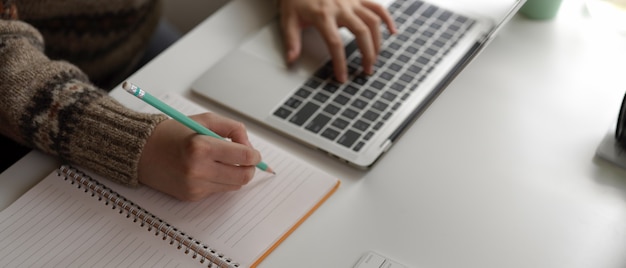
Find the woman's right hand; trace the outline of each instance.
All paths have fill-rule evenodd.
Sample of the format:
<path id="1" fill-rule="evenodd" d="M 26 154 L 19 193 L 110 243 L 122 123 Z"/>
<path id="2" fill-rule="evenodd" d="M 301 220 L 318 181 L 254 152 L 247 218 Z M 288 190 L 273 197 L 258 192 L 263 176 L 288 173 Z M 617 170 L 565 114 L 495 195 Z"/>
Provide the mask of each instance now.
<path id="1" fill-rule="evenodd" d="M 261 161 L 260 153 L 252 147 L 243 124 L 213 113 L 205 113 L 190 117 L 223 137 L 232 140 L 228 141 L 198 134 L 173 119 L 166 120 L 157 125 L 144 146 L 139 163 L 138 172 L 139 182 L 184 201 L 197 201 L 217 192 L 231 191 L 239 189 L 251 180 L 255 172 L 255 165 Z"/>

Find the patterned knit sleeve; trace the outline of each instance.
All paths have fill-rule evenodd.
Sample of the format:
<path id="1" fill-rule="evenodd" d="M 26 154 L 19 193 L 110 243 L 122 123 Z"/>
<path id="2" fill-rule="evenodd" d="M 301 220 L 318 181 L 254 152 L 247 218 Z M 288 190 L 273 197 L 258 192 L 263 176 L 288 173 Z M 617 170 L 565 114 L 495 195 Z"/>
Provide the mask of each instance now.
<path id="1" fill-rule="evenodd" d="M 56 156 L 63 160 L 88 168 L 112 180 L 129 185 L 137 185 L 137 168 L 142 148 L 155 126 L 167 118 L 162 115 L 153 115 L 134 112 L 114 100 L 104 91 L 92 85 L 85 74 L 76 67 L 64 61 L 52 61 L 43 54 L 43 39 L 36 29 L 21 21 L 0 19 L 0 133 L 28 146 Z"/>

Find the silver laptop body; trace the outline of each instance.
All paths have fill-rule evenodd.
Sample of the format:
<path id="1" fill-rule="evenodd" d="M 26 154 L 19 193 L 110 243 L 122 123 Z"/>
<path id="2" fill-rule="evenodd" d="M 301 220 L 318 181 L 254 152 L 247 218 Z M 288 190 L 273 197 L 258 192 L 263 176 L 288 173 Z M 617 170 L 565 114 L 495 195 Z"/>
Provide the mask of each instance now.
<path id="1" fill-rule="evenodd" d="M 371 167 L 436 96 L 489 42 L 497 31 L 521 6 L 524 0 L 451 0 L 445 1 L 385 0 L 384 4 L 389 10 L 398 28 L 398 34 L 389 36 L 386 29 L 374 76 L 365 76 L 360 73 L 360 55 L 350 33 L 342 29 L 350 75 L 347 83 L 339 84 L 333 79 L 330 58 L 322 39 L 313 28 L 303 33 L 303 52 L 296 65 L 286 66 L 283 45 L 277 17 L 257 32 L 250 33 L 246 41 L 225 56 L 210 68 L 193 83 L 192 91 L 228 108 L 264 124 L 277 131 L 314 148 L 319 149 L 352 165 L 363 168 Z"/>

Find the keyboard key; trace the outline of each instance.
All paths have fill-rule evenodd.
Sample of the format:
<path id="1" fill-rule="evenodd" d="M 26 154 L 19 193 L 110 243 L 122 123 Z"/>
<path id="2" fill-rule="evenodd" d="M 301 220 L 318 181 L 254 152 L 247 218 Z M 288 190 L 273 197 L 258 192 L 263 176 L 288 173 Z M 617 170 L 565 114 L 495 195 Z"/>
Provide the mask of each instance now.
<path id="1" fill-rule="evenodd" d="M 353 119 L 354 118 L 358 115 L 358 112 L 355 111 L 349 108 L 348 108 L 341 114 L 344 116 L 349 119 Z"/>
<path id="2" fill-rule="evenodd" d="M 351 99 L 343 95 L 340 94 L 335 97 L 334 102 L 335 102 L 341 105 L 344 105 Z"/>
<path id="3" fill-rule="evenodd" d="M 322 133 L 321 135 L 326 138 L 327 138 L 332 141 L 333 140 L 340 134 L 339 132 L 330 128 L 326 128 Z"/>
<path id="4" fill-rule="evenodd" d="M 383 126 L 383 122 L 379 122 L 375 124 L 373 128 L 373 130 L 378 130 Z"/>
<path id="5" fill-rule="evenodd" d="M 334 115 L 339 112 L 340 108 L 332 104 L 328 104 L 324 109 L 324 111 L 332 115 Z"/>
<path id="6" fill-rule="evenodd" d="M 330 62 L 329 62 L 319 69 L 315 74 L 316 77 L 320 79 L 325 80 L 329 78 L 333 73 L 332 66 Z"/>
<path id="7" fill-rule="evenodd" d="M 364 101 L 359 99 L 356 99 L 350 104 L 354 107 L 360 110 L 367 106 L 368 103 Z"/>
<path id="8" fill-rule="evenodd" d="M 353 83 L 354 82 L 359 85 L 363 85 L 368 81 L 368 77 L 364 75 L 358 75 L 353 79 Z"/>
<path id="9" fill-rule="evenodd" d="M 345 56 L 350 55 L 356 51 L 358 47 L 356 40 L 352 40 L 345 48 Z"/>
<path id="10" fill-rule="evenodd" d="M 437 50 L 436 50 L 432 48 L 429 48 L 425 50 L 425 53 L 429 55 L 433 56 L 437 54 Z"/>
<path id="11" fill-rule="evenodd" d="M 406 63 L 410 61 L 410 57 L 409 57 L 405 55 L 401 55 L 399 56 L 398 56 L 397 60 L 403 63 Z"/>
<path id="12" fill-rule="evenodd" d="M 414 2 L 407 8 L 403 11 L 404 14 L 411 15 L 416 11 L 422 6 L 423 2 L 415 1 L 417 2 Z"/>
<path id="13" fill-rule="evenodd" d="M 343 92 L 349 94 L 349 95 L 353 95 L 357 93 L 359 90 L 358 88 L 352 85 L 350 85 L 346 86 L 343 90 Z"/>
<path id="14" fill-rule="evenodd" d="M 318 93 L 312 98 L 322 103 L 326 102 L 328 100 L 329 96 L 320 92 Z"/>
<path id="15" fill-rule="evenodd" d="M 416 74 L 420 73 L 420 72 L 422 69 L 422 67 L 418 65 L 413 65 L 409 67 L 408 70 Z"/>
<path id="16" fill-rule="evenodd" d="M 375 112 L 370 110 L 363 114 L 363 118 L 367 119 L 368 120 L 373 122 L 374 121 L 379 117 L 379 113 Z"/>
<path id="17" fill-rule="evenodd" d="M 385 28 L 383 31 L 382 29 L 381 38 L 383 40 L 388 40 L 391 35 L 388 31 L 387 32 Z"/>
<path id="18" fill-rule="evenodd" d="M 390 59 L 393 55 L 393 53 L 389 51 L 385 50 L 384 50 L 380 52 L 380 56 L 381 56 L 388 59 L 389 57 Z"/>
<path id="19" fill-rule="evenodd" d="M 408 35 L 404 34 L 398 34 L 396 38 L 401 41 L 405 42 L 411 38 Z"/>
<path id="20" fill-rule="evenodd" d="M 431 29 L 435 30 L 435 31 L 440 29 L 443 26 L 440 23 L 436 22 L 435 22 L 431 24 L 430 27 Z"/>
<path id="21" fill-rule="evenodd" d="M 388 120 L 393 114 L 392 112 L 387 112 L 383 117 L 382 119 L 384 120 Z M 395 103 L 398 104 L 400 103 Z"/>
<path id="22" fill-rule="evenodd" d="M 439 15 L 438 19 L 442 21 L 446 21 L 451 17 L 452 13 L 449 11 L 443 11 L 445 12 L 441 12 L 443 13 Z"/>
<path id="23" fill-rule="evenodd" d="M 386 100 L 390 102 L 394 100 L 397 96 L 394 94 L 390 92 L 384 92 L 381 97 Z"/>
<path id="24" fill-rule="evenodd" d="M 338 143 L 346 147 L 350 148 L 356 141 L 360 136 L 360 134 L 354 131 L 350 130 L 348 130 L 339 138 Z"/>
<path id="25" fill-rule="evenodd" d="M 413 80 L 413 76 L 408 74 L 405 74 L 401 75 L 399 79 L 404 82 L 409 83 Z"/>
<path id="26" fill-rule="evenodd" d="M 361 94 L 364 98 L 372 100 L 370 99 L 372 99 L 378 94 L 368 89 L 366 90 Z"/>
<path id="27" fill-rule="evenodd" d="M 349 122 L 340 118 L 336 118 L 332 123 L 332 127 L 333 126 L 341 130 L 345 129 L 349 124 Z"/>
<path id="28" fill-rule="evenodd" d="M 372 87 L 379 90 L 383 88 L 385 85 L 385 84 L 379 81 L 373 81 L 371 84 Z"/>
<path id="29" fill-rule="evenodd" d="M 363 142 L 359 142 L 353 149 L 354 151 L 359 152 L 361 150 L 365 143 Z"/>
<path id="30" fill-rule="evenodd" d="M 308 90 L 303 88 L 301 88 L 294 94 L 304 99 L 306 99 L 311 93 L 312 92 Z"/>
<path id="31" fill-rule="evenodd" d="M 379 58 L 374 64 L 374 65 L 376 68 L 380 68 L 385 65 L 385 64 L 387 61 L 387 59 L 383 58 Z"/>
<path id="32" fill-rule="evenodd" d="M 367 141 L 368 140 L 374 135 L 374 132 L 371 131 L 367 133 L 363 138 L 363 139 Z"/>
<path id="33" fill-rule="evenodd" d="M 358 120 L 351 126 L 354 128 L 358 130 L 363 131 L 367 130 L 369 128 L 370 124 L 364 121 L 360 120 Z"/>
<path id="34" fill-rule="evenodd" d="M 416 18 L 413 22 L 414 25 L 418 26 L 422 26 L 425 22 L 426 21 L 422 18 Z"/>
<path id="35" fill-rule="evenodd" d="M 434 6 L 429 6 L 422 14 L 423 17 L 429 18 L 436 12 L 438 8 Z"/>
<path id="36" fill-rule="evenodd" d="M 394 76 L 394 75 L 388 72 L 384 71 L 380 74 L 380 77 L 388 81 L 390 81 Z"/>
<path id="37" fill-rule="evenodd" d="M 442 48 L 445 44 L 445 42 L 439 40 L 435 40 L 433 43 L 434 46 L 440 48 Z"/>
<path id="38" fill-rule="evenodd" d="M 323 87 L 323 91 L 324 90 L 332 94 L 332 93 L 336 92 L 339 87 L 339 85 L 338 85 L 333 82 L 329 82 Z"/>
<path id="39" fill-rule="evenodd" d="M 358 69 L 358 68 L 353 66 L 349 64 L 347 66 L 348 70 L 348 74 L 351 75 L 357 74 L 356 73 Z"/>
<path id="40" fill-rule="evenodd" d="M 283 119 L 286 119 L 291 113 L 291 111 L 281 107 L 275 111 L 274 114 L 275 115 Z"/>
<path id="41" fill-rule="evenodd" d="M 388 67 L 392 70 L 397 72 L 398 71 L 402 69 L 402 66 L 396 63 L 393 63 Z"/>
<path id="42" fill-rule="evenodd" d="M 327 116 L 322 114 L 318 114 L 314 119 L 310 121 L 306 128 L 307 129 L 315 133 L 317 133 L 330 121 L 330 117 Z"/>
<path id="43" fill-rule="evenodd" d="M 303 102 L 295 98 L 292 97 L 288 99 L 284 104 L 287 106 L 295 109 L 299 107 L 301 103 Z"/>
<path id="44" fill-rule="evenodd" d="M 426 65 L 428 64 L 430 60 L 428 58 L 421 56 L 417 59 L 417 62 L 423 64 L 421 65 Z"/>
<path id="45" fill-rule="evenodd" d="M 380 101 L 376 101 L 372 106 L 372 108 L 373 108 L 380 111 L 384 111 L 388 106 L 389 105 Z"/>
<path id="46" fill-rule="evenodd" d="M 314 78 L 310 78 L 305 84 L 307 86 L 313 89 L 314 89 L 320 86 L 321 84 L 322 83 L 318 80 Z"/>
<path id="47" fill-rule="evenodd" d="M 391 88 L 396 91 L 400 92 L 404 90 L 406 86 L 404 84 L 400 83 L 395 83 L 391 85 Z"/>
<path id="48" fill-rule="evenodd" d="M 389 48 L 394 49 L 392 50 L 396 50 L 400 49 L 401 45 L 395 42 L 394 42 L 390 44 L 389 43 Z"/>
<path id="49" fill-rule="evenodd" d="M 396 17 L 395 16 L 395 21 L 397 25 L 401 25 L 405 23 L 403 22 L 406 22 L 406 19 L 400 16 Z"/>
<path id="50" fill-rule="evenodd" d="M 290 120 L 290 122 L 291 122 L 299 126 L 302 126 L 317 110 L 320 106 L 317 105 L 309 102 L 304 105 L 299 111 L 294 114 Z"/>

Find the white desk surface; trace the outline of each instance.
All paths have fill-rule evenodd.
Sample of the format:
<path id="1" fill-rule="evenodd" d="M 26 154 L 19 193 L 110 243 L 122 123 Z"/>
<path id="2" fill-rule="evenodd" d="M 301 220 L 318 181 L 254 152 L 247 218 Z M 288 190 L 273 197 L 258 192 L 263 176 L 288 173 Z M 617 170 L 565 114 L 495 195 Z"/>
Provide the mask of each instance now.
<path id="1" fill-rule="evenodd" d="M 235 2 L 208 19 L 163 54 L 129 79 L 152 92 L 178 91 L 213 110 L 247 122 L 249 129 L 337 176 L 343 181 L 340 189 L 262 263 L 261 267 L 352 267 L 365 251 L 375 250 L 414 268 L 523 267 L 562 268 L 591 267 L 626 267 L 626 171 L 593 156 L 596 148 L 615 118 L 626 87 L 626 37 L 602 28 L 588 18 L 580 0 L 565 0 L 558 17 L 552 21 L 533 21 L 516 16 L 490 45 L 434 102 L 372 170 L 365 172 L 341 164 L 319 152 L 304 147 L 223 110 L 190 94 L 191 82 L 241 37 L 230 34 L 225 18 L 246 7 Z M 56 161 L 34 152 L 0 175 L 0 208 L 4 208 L 56 166 Z M 139 106 L 138 101 L 125 95 L 119 89 L 111 93 L 129 106 Z"/>

